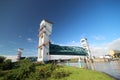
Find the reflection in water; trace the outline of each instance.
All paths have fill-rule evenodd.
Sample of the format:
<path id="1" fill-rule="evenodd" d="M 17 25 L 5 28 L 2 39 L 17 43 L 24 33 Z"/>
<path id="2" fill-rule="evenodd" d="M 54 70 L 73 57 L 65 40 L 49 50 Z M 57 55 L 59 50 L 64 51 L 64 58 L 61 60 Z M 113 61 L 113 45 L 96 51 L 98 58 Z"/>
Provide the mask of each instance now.
<path id="1" fill-rule="evenodd" d="M 120 79 L 120 61 L 113 61 L 109 62 L 98 62 L 91 64 L 94 65 L 94 70 L 104 72 L 110 75 L 115 77 L 116 78 Z M 88 65 L 86 63 L 82 63 L 82 66 L 86 68 L 89 68 L 90 70 L 90 65 L 86 66 Z M 79 66 L 79 64 L 77 63 L 70 63 L 71 66 Z"/>

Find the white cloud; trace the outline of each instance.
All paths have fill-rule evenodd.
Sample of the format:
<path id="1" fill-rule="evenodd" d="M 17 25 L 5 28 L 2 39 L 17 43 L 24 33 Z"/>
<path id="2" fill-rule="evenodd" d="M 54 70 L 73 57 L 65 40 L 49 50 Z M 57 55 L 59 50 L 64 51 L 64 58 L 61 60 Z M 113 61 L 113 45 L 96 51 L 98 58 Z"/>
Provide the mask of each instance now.
<path id="1" fill-rule="evenodd" d="M 104 55 L 109 54 L 109 52 L 111 49 L 116 50 L 120 50 L 120 38 L 115 40 L 114 40 L 111 42 L 99 45 L 95 46 L 96 45 L 90 45 L 90 48 L 93 56 L 100 56 Z"/>
<path id="2" fill-rule="evenodd" d="M 80 42 L 72 41 L 65 44 L 59 44 L 57 45 L 66 46 L 80 46 Z"/>
<path id="3" fill-rule="evenodd" d="M 94 47 L 92 46 L 90 47 L 92 56 L 100 56 L 108 54 L 108 49 L 105 47 Z"/>
<path id="4" fill-rule="evenodd" d="M 68 45 L 71 46 L 80 46 L 80 42 L 72 41 L 73 42 L 69 42 Z"/>
<path id="5" fill-rule="evenodd" d="M 30 38 L 27 38 L 28 43 L 29 42 L 30 42 L 34 41 Z"/>
<path id="6" fill-rule="evenodd" d="M 105 37 L 100 35 L 96 35 L 91 37 L 94 39 L 97 40 L 105 40 Z"/>
<path id="7" fill-rule="evenodd" d="M 117 39 L 108 44 L 108 48 L 111 49 L 120 50 L 120 38 Z"/>
<path id="8" fill-rule="evenodd" d="M 37 41 L 36 41 L 31 38 L 27 38 L 27 41 L 31 43 L 37 43 Z"/>

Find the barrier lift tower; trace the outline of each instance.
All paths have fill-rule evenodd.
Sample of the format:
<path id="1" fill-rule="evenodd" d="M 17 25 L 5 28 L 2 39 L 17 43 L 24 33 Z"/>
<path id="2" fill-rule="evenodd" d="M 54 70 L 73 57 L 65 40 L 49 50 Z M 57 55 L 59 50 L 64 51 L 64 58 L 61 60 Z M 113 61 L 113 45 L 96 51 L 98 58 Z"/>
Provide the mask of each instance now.
<path id="1" fill-rule="evenodd" d="M 39 35 L 38 34 L 39 38 L 38 51 L 38 57 L 37 61 L 40 62 L 44 62 L 49 61 L 49 57 L 50 59 L 49 54 L 49 50 L 50 40 L 50 36 L 52 32 L 52 22 L 51 22 L 47 20 L 42 20 L 40 24 Z"/>
<path id="2" fill-rule="evenodd" d="M 87 51 L 88 54 L 88 58 L 92 59 L 92 57 L 91 53 L 87 39 L 88 38 L 82 38 L 80 41 L 83 48 Z"/>

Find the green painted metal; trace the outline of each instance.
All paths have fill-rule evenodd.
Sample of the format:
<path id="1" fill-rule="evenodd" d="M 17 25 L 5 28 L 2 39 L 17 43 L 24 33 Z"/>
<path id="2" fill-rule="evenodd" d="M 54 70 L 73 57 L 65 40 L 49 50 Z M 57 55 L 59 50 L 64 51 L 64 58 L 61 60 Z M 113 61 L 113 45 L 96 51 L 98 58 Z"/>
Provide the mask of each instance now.
<path id="1" fill-rule="evenodd" d="M 61 46 L 53 44 L 50 44 L 50 54 L 53 55 L 76 55 L 87 56 L 88 55 L 87 51 L 83 48 L 82 47 L 70 46 Z"/>

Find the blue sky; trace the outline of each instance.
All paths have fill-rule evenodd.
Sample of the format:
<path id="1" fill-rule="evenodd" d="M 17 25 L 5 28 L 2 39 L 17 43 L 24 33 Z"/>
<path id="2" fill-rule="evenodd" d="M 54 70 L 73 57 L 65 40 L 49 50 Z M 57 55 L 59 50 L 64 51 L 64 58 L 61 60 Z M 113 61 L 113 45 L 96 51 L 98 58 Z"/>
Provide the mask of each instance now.
<path id="1" fill-rule="evenodd" d="M 96 49 L 97 48 L 103 49 L 103 46 L 104 48 L 106 44 L 108 49 L 108 44 L 110 47 L 112 43 L 113 45 L 115 41 L 119 41 L 115 44 L 120 44 L 119 40 L 120 36 L 119 31 L 120 33 L 120 1 L 118 0 L 0 0 L 0 55 L 16 55 L 17 53 L 17 48 L 24 48 L 23 52 L 23 56 L 32 56 L 32 55 L 36 56 L 37 54 L 38 39 L 37 35 L 38 33 L 39 25 L 42 19 L 46 19 L 51 21 L 55 24 L 53 24 L 53 29 L 51 37 L 51 41 L 54 43 L 64 45 L 71 45 L 80 46 L 80 39 L 84 37 L 88 39 L 90 45 L 93 50 L 94 54 L 97 54 Z"/>

